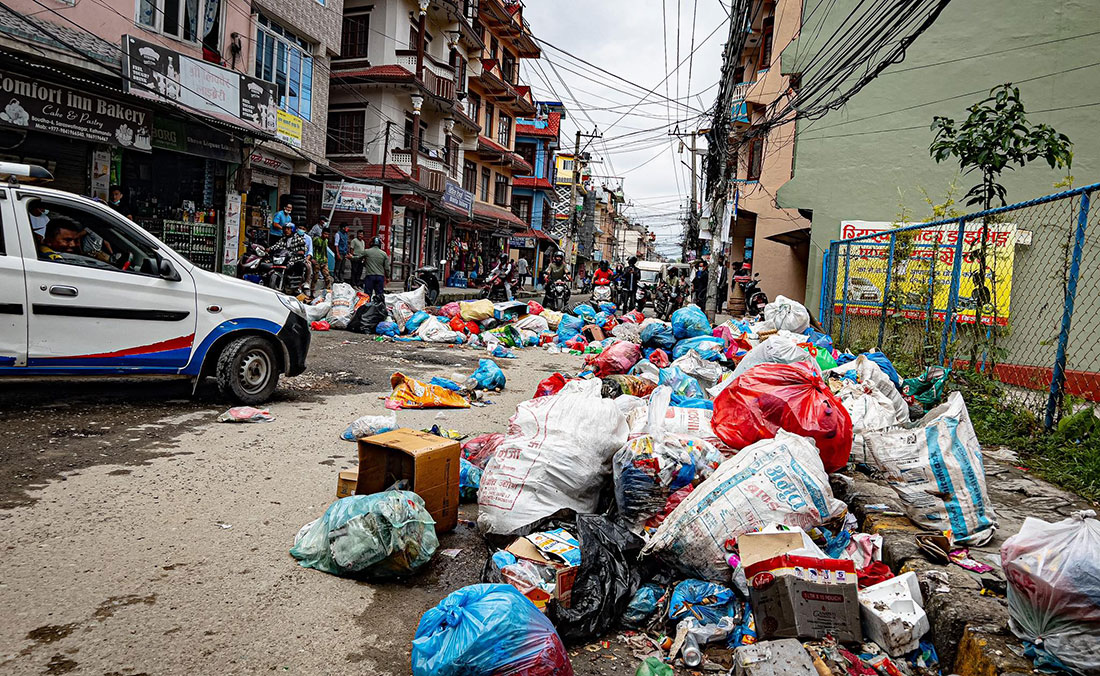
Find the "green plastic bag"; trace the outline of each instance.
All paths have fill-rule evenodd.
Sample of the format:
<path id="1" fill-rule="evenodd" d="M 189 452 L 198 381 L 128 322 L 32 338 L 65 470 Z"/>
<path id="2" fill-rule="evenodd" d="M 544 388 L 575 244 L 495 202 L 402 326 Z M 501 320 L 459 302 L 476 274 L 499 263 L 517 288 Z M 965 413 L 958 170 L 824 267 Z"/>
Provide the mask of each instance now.
<path id="1" fill-rule="evenodd" d="M 439 544 L 434 527 L 434 521 L 420 496 L 408 491 L 386 491 L 369 495 L 356 495 L 337 500 L 328 507 L 322 517 L 306 525 L 299 531 L 290 552 L 301 566 L 339 575 L 352 574 L 373 577 L 390 577 L 408 574 L 430 561 Z"/>
<path id="2" fill-rule="evenodd" d="M 508 324 L 494 329 L 487 332 L 496 336 L 501 344 L 507 347 L 522 347 L 522 338 L 516 328 L 512 324 Z"/>
<path id="3" fill-rule="evenodd" d="M 834 368 L 838 365 L 829 351 L 811 344 L 803 344 L 799 346 L 808 350 L 815 359 L 820 369 L 823 371 Z"/>
<path id="4" fill-rule="evenodd" d="M 635 676 L 674 676 L 675 673 L 672 667 L 655 657 L 648 657 L 639 667 L 636 672 Z"/>
<path id="5" fill-rule="evenodd" d="M 944 390 L 949 380 L 951 369 L 937 366 L 927 367 L 925 372 L 917 377 L 903 380 L 901 392 L 904 398 L 911 403 L 919 403 L 927 411 L 936 406 L 942 401 Z"/>

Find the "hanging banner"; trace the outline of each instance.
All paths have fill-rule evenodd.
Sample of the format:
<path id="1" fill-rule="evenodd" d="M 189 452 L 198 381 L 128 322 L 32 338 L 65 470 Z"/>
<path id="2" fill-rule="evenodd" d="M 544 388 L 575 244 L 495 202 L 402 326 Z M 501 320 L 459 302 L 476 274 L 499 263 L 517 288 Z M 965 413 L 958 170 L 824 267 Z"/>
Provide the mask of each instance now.
<path id="1" fill-rule="evenodd" d="M 223 266 L 235 266 L 240 255 L 241 213 L 242 198 L 240 193 L 231 190 L 226 193 L 225 222 L 225 240 Z"/>
<path id="2" fill-rule="evenodd" d="M 8 125 L 147 152 L 151 150 L 152 114 L 149 110 L 124 103 L 117 102 L 65 86 L 55 85 L 5 71 L 0 70 L 0 125 Z"/>
<path id="3" fill-rule="evenodd" d="M 277 115 L 276 134 L 277 138 L 295 147 L 301 147 L 302 143 L 303 125 L 303 120 L 302 118 L 282 110 L 278 110 Z"/>
<path id="4" fill-rule="evenodd" d="M 323 186 L 321 210 L 331 210 L 334 206 L 336 210 L 378 215 L 382 214 L 383 186 L 344 183 L 342 187 L 339 181 L 332 182 L 326 181 Z"/>
<path id="5" fill-rule="evenodd" d="M 455 209 L 468 217 L 471 216 L 474 202 L 474 193 L 465 190 L 455 183 L 448 182 L 445 187 L 442 197 L 442 203 Z"/>
<path id="6" fill-rule="evenodd" d="M 897 298 L 887 310 L 887 315 L 899 315 L 913 319 L 925 319 L 930 305 L 935 319 L 942 321 L 946 315 L 958 236 L 958 224 L 948 224 L 898 234 L 895 246 L 895 262 L 891 277 L 891 294 Z M 1010 310 L 1015 248 L 1019 243 L 1016 224 L 997 223 L 989 225 L 987 237 L 987 256 L 984 291 L 982 291 L 979 258 L 982 222 L 972 222 L 965 225 L 958 299 L 954 319 L 961 323 L 974 323 L 977 308 L 981 307 L 983 324 L 1007 325 Z M 840 246 L 834 300 L 837 311 L 844 307 L 847 292 L 847 313 L 855 315 L 879 316 L 882 312 L 889 261 L 889 233 L 895 226 L 888 222 L 841 221 L 841 238 L 846 239 L 879 233 L 885 234 Z"/>
<path id="7" fill-rule="evenodd" d="M 111 154 L 109 150 L 103 149 L 96 149 L 92 155 L 92 174 L 91 197 L 106 201 L 110 198 L 108 193 L 110 184 Z"/>

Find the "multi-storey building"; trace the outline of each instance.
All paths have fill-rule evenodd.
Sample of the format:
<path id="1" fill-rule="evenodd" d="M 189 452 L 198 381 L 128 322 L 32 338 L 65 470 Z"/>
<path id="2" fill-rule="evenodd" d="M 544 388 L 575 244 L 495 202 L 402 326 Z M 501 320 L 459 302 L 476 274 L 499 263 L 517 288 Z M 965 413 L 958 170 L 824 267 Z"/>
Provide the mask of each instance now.
<path id="1" fill-rule="evenodd" d="M 0 141 L 5 159 L 43 163 L 55 172 L 55 187 L 106 199 L 110 184 L 125 188 L 133 218 L 155 234 L 164 235 L 197 264 L 212 270 L 236 262 L 243 227 L 264 226 L 279 197 L 289 193 L 324 160 L 329 57 L 339 49 L 342 0 L 206 0 L 186 3 L 167 0 L 98 0 L 94 3 L 41 3 L 34 0 L 13 0 L 0 7 L 0 54 L 13 96 L 5 96 L 6 115 L 0 117 Z M 174 237 L 181 223 L 198 220 L 206 225 L 191 230 L 183 240 Z M 53 91 L 51 106 L 32 92 Z M 302 208 L 295 213 L 305 225 L 308 215 Z"/>
<path id="2" fill-rule="evenodd" d="M 382 214 L 358 217 L 360 226 L 382 237 L 393 257 L 393 277 L 403 278 L 410 269 L 427 262 L 447 261 L 445 274 L 484 272 L 500 252 L 507 250 L 509 238 L 527 225 L 512 213 L 511 193 L 514 173 L 531 174 L 531 166 L 514 151 L 516 118 L 536 113 L 529 87 L 518 84 L 519 58 L 537 58 L 540 52 L 522 18 L 522 6 L 500 0 L 390 0 L 378 1 L 350 0 L 345 4 L 342 48 L 332 67 L 329 123 L 334 132 L 327 153 L 334 166 L 351 176 L 383 185 Z M 354 230 L 356 214 L 337 212 L 337 219 L 351 219 Z"/>
<path id="3" fill-rule="evenodd" d="M 519 238 L 520 250 L 514 255 L 525 257 L 534 269 L 540 270 L 545 266 L 547 257 L 559 244 L 550 234 L 554 220 L 554 204 L 557 198 L 554 186 L 555 155 L 559 147 L 561 121 L 566 118 L 566 111 L 560 102 L 537 102 L 537 115 L 531 118 L 521 118 L 517 120 L 515 150 L 534 169 L 530 175 L 513 177 L 512 207 L 514 214 L 527 224 L 528 230 L 524 237 Z"/>

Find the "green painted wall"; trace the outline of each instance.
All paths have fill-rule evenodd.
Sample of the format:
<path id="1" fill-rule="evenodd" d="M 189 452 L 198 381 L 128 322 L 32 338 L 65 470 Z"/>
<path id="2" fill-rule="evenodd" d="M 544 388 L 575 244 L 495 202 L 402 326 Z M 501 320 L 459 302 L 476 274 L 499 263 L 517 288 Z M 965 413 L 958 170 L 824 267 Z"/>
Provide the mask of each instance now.
<path id="1" fill-rule="evenodd" d="M 1009 81 L 1018 84 L 1031 121 L 1048 123 L 1073 140 L 1075 186 L 1100 181 L 1100 34 L 1100 7 L 1097 0 L 954 0 L 943 12 L 937 22 L 910 47 L 904 61 L 890 67 L 842 108 L 819 119 L 798 122 L 794 178 L 778 191 L 780 206 L 813 210 L 813 224 L 807 287 L 807 305 L 816 315 L 820 299 L 822 253 L 839 234 L 840 220 L 893 221 L 904 203 L 919 220 L 931 215 L 919 188 L 940 199 L 958 173 L 957 165 L 933 163 L 927 151 L 932 138 L 929 127 L 934 114 L 964 119 L 967 107 L 980 99 L 993 87 Z M 784 71 L 800 72 L 839 26 L 841 20 L 860 4 L 854 0 L 806 0 L 801 37 L 782 52 Z M 1053 186 L 1065 173 L 1049 170 L 1045 164 L 1005 175 L 1009 202 L 1021 201 L 1058 191 Z M 959 177 L 962 194 L 976 181 L 968 175 Z M 803 82 L 813 82 L 813 70 L 802 73 Z"/>

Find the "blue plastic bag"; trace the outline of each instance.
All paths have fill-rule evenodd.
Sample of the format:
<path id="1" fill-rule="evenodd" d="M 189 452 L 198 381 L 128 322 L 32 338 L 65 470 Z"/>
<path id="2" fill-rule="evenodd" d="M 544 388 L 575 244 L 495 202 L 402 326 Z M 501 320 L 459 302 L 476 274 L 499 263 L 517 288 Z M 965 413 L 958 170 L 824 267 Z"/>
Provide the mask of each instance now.
<path id="1" fill-rule="evenodd" d="M 698 306 L 690 305 L 676 310 L 671 316 L 672 329 L 676 340 L 704 336 L 711 336 L 712 328 L 704 312 Z"/>
<path id="2" fill-rule="evenodd" d="M 505 376 L 499 366 L 491 359 L 484 358 L 479 360 L 479 366 L 472 375 L 471 378 L 476 381 L 476 389 L 484 389 L 489 390 L 504 389 L 506 381 Z"/>
<path id="3" fill-rule="evenodd" d="M 681 395 L 682 397 L 703 399 L 705 396 L 703 389 L 696 379 L 682 371 L 679 367 L 671 366 L 660 370 L 658 384 L 671 387 L 674 395 Z"/>
<path id="4" fill-rule="evenodd" d="M 461 386 L 453 381 L 452 380 L 436 376 L 432 378 L 429 384 L 438 386 L 453 391 L 461 391 Z"/>
<path id="5" fill-rule="evenodd" d="M 562 345 L 579 335 L 584 325 L 582 320 L 574 316 L 563 313 L 557 329 L 557 342 Z"/>
<path id="6" fill-rule="evenodd" d="M 615 315 L 618 309 L 615 303 L 606 302 L 602 302 L 599 306 L 599 310 L 609 316 Z"/>
<path id="7" fill-rule="evenodd" d="M 379 323 L 376 327 L 375 332 L 378 335 L 393 337 L 399 336 L 400 332 L 399 327 L 395 322 L 387 320 Z"/>
<path id="8" fill-rule="evenodd" d="M 804 333 L 807 337 L 809 342 L 820 349 L 826 349 L 831 356 L 834 349 L 834 345 L 831 336 L 818 331 L 811 326 L 807 328 Z"/>
<path id="9" fill-rule="evenodd" d="M 595 315 L 593 322 L 594 323 L 602 329 L 607 323 L 610 317 L 608 313 L 601 311 Z"/>
<path id="10" fill-rule="evenodd" d="M 424 311 L 418 311 L 411 316 L 407 321 L 405 327 L 406 333 L 410 334 L 414 334 L 419 328 L 431 315 Z"/>
<path id="11" fill-rule="evenodd" d="M 710 361 L 718 361 L 722 359 L 727 344 L 725 339 L 712 336 L 702 336 L 678 341 L 673 351 L 673 359 L 679 359 L 693 349 L 704 359 Z"/>
<path id="12" fill-rule="evenodd" d="M 386 577 L 409 574 L 428 562 L 438 547 L 434 521 L 420 496 L 408 491 L 385 491 L 379 493 L 346 497 L 333 502 L 321 517 L 300 531 L 290 552 L 302 567 L 312 568 L 334 574 L 365 574 L 374 577 Z"/>
<path id="13" fill-rule="evenodd" d="M 897 388 L 901 389 L 902 382 L 896 369 L 890 360 L 883 353 L 875 351 L 871 351 L 863 353 L 867 358 L 875 362 L 886 373 Z"/>
<path id="14" fill-rule="evenodd" d="M 509 358 L 513 359 L 517 358 L 514 352 L 508 348 L 498 344 L 490 352 L 490 356 L 497 358 Z"/>
<path id="15" fill-rule="evenodd" d="M 460 458 L 460 473 L 459 477 L 460 499 L 464 501 L 476 501 L 482 474 L 482 470 L 464 458 Z"/>
<path id="16" fill-rule="evenodd" d="M 454 591 L 422 616 L 412 643 L 411 663 L 413 676 L 485 676 L 522 673 L 537 666 L 540 673 L 554 673 L 572 676 L 573 672 L 564 646 L 549 619 L 513 586 L 506 584 L 476 584 Z"/>
<path id="17" fill-rule="evenodd" d="M 856 360 L 856 356 L 848 352 L 841 352 L 834 358 L 838 365 L 842 365 Z"/>
<path id="18" fill-rule="evenodd" d="M 593 307 L 587 304 L 580 304 L 573 308 L 573 314 L 582 319 L 587 323 L 592 323 L 595 319 L 596 312 Z"/>
<path id="19" fill-rule="evenodd" d="M 627 626 L 635 628 L 641 628 L 645 626 L 657 610 L 660 600 L 664 593 L 664 589 L 660 586 L 652 583 L 647 583 L 638 589 L 622 616 L 622 623 Z"/>
<path id="20" fill-rule="evenodd" d="M 669 327 L 659 323 L 651 323 L 643 328 L 640 335 L 643 345 L 650 347 L 662 349 L 668 352 L 674 348 L 676 341 L 673 330 Z"/>
<path id="21" fill-rule="evenodd" d="M 674 392 L 671 396 L 670 406 L 682 408 L 688 408 L 705 409 L 713 411 L 714 405 L 713 401 L 701 398 L 691 397 L 687 397 Z"/>
<path id="22" fill-rule="evenodd" d="M 734 616 L 737 607 L 733 602 L 733 593 L 730 589 L 718 584 L 696 579 L 688 579 L 680 583 L 674 588 L 669 605 L 669 619 L 677 622 L 688 617 L 694 617 L 702 624 L 716 624 L 725 616 Z"/>

